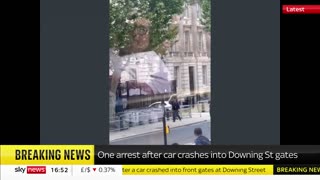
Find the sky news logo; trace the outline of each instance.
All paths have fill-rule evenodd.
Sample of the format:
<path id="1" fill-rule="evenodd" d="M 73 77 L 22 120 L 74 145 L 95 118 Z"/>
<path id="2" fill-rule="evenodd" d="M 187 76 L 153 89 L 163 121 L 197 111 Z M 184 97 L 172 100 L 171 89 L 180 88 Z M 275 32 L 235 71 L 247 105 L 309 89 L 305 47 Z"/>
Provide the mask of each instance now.
<path id="1" fill-rule="evenodd" d="M 27 174 L 46 174 L 46 166 L 27 166 Z"/>

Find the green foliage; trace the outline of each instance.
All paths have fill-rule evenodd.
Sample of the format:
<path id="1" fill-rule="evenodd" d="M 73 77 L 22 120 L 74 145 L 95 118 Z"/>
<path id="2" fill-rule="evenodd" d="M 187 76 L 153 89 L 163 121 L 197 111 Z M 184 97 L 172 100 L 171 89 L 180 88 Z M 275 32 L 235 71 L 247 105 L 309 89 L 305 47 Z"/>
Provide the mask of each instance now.
<path id="1" fill-rule="evenodd" d="M 114 0 L 110 3 L 109 14 L 109 38 L 110 46 L 117 49 L 122 48 L 129 42 L 130 42 L 132 37 L 130 36 L 130 32 L 132 32 L 133 28 L 133 24 L 129 22 L 131 10 L 124 0 Z"/>
<path id="2" fill-rule="evenodd" d="M 200 19 L 201 23 L 205 26 L 206 31 L 210 32 L 211 30 L 211 0 L 202 0 L 200 1 L 202 10 L 201 21 Z"/>
<path id="3" fill-rule="evenodd" d="M 154 50 L 158 49 L 165 40 L 171 40 L 175 38 L 177 33 L 177 28 L 171 26 L 171 22 L 172 16 L 182 13 L 185 0 L 113 0 L 110 2 L 109 15 L 109 37 L 110 47 L 117 49 L 123 48 L 129 45 L 132 39 L 132 33 L 134 26 L 134 21 L 139 18 L 144 18 L 148 19 L 151 23 L 150 32 L 150 45 L 149 49 Z"/>

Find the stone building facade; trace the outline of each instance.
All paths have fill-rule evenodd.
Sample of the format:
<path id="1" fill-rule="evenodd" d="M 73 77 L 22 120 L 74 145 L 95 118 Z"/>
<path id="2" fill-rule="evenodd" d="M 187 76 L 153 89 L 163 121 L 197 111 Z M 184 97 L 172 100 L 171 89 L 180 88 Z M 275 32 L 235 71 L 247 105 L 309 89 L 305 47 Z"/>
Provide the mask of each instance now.
<path id="1" fill-rule="evenodd" d="M 174 16 L 174 23 L 178 25 L 179 29 L 179 32 L 174 44 L 172 46 L 165 58 L 165 63 L 168 68 L 172 78 L 172 80 L 176 80 L 176 86 L 177 93 L 181 96 L 187 96 L 199 94 L 205 94 L 210 95 L 211 79 L 210 75 L 211 73 L 211 41 L 210 32 L 206 32 L 203 25 L 200 22 L 201 14 L 201 10 L 199 2 L 195 0 L 194 2 L 187 5 L 186 6 L 183 14 L 178 16 Z"/>

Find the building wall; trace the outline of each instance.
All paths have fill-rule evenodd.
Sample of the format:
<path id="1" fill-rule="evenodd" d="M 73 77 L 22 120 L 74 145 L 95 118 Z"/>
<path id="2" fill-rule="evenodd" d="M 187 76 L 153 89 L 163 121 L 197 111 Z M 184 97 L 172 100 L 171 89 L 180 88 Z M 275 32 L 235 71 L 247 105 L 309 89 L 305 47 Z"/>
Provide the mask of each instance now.
<path id="1" fill-rule="evenodd" d="M 210 92 L 211 83 L 211 76 L 210 78 L 211 70 L 211 51 L 211 41 L 210 32 L 204 31 L 204 26 L 200 22 L 201 11 L 199 3 L 196 0 L 195 3 L 187 5 L 187 6 L 183 14 L 178 16 L 174 17 L 174 22 L 179 25 L 179 32 L 177 37 L 176 42 L 172 47 L 165 58 L 166 64 L 169 69 L 172 78 L 174 78 L 174 67 L 178 65 L 180 72 L 179 78 L 177 80 L 177 93 L 187 95 L 193 94 L 190 92 L 189 73 L 189 66 L 193 66 L 195 71 L 195 88 L 196 92 L 204 93 L 205 92 Z M 207 67 L 207 82 L 205 85 L 203 82 L 203 66 Z M 185 43 L 186 43 L 185 34 L 186 31 L 189 31 L 190 38 L 189 41 L 189 48 L 186 48 Z M 200 51 L 199 47 L 199 32 L 203 33 L 202 34 L 202 47 Z"/>

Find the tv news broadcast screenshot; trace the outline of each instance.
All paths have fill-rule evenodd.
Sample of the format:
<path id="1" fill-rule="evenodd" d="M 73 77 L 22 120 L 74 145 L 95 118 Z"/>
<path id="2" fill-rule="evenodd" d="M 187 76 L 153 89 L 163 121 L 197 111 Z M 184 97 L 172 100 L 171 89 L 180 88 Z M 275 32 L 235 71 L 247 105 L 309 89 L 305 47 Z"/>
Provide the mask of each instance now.
<path id="1" fill-rule="evenodd" d="M 2 103 L 11 110 L 1 121 L 2 130 L 0 152 L 0 180 L 29 180 L 58 179 L 75 180 L 90 179 L 94 180 L 117 179 L 131 180 L 158 179 L 175 180 L 213 179 L 278 180 L 289 179 L 320 180 L 319 97 L 320 1 L 301 0 L 124 0 L 41 0 L 12 6 L 22 8 L 11 12 L 25 12 L 12 22 L 18 27 L 10 29 L 16 35 L 10 36 L 14 52 L 7 56 L 13 64 L 13 69 L 6 77 L 14 78 L 12 85 L 2 87 L 11 91 L 14 95 L 8 96 L 10 104 Z M 16 72 L 22 74 L 15 77 Z"/>

